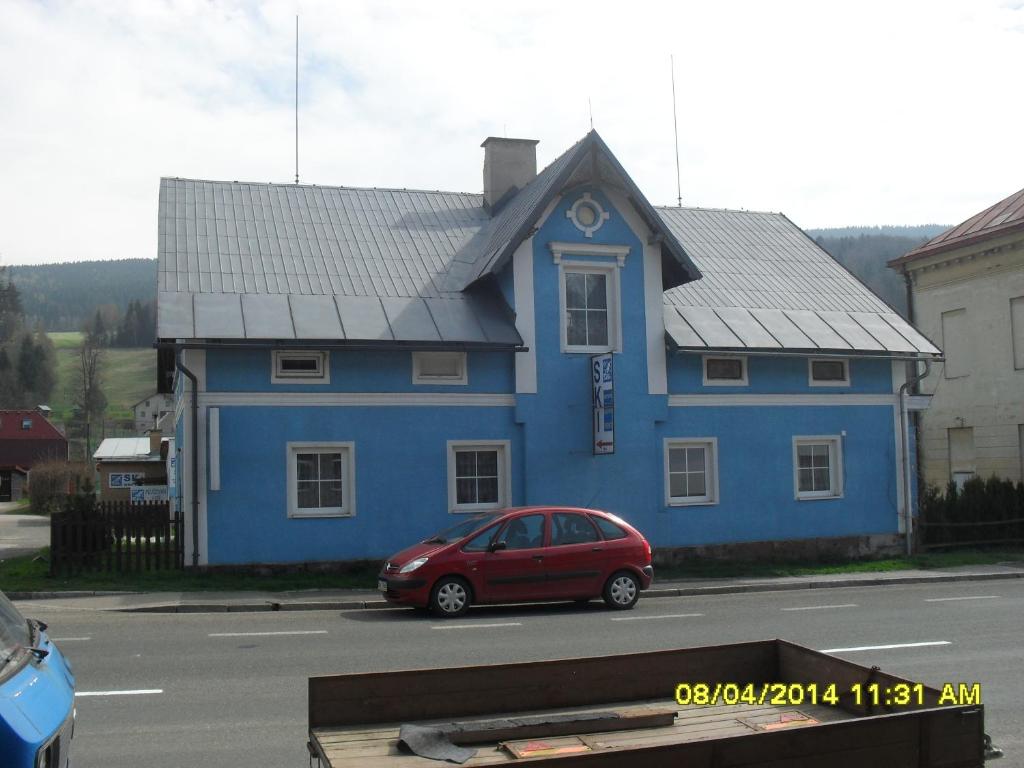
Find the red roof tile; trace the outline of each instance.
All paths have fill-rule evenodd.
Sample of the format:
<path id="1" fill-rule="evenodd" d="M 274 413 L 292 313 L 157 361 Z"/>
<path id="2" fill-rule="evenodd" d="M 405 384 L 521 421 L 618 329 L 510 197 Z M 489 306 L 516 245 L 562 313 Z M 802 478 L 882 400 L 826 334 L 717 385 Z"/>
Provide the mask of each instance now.
<path id="1" fill-rule="evenodd" d="M 1024 188 L 1013 194 L 956 226 L 936 236 L 923 245 L 888 263 L 890 267 L 895 267 L 918 258 L 943 252 L 1002 235 L 1018 231 L 1024 232 Z"/>

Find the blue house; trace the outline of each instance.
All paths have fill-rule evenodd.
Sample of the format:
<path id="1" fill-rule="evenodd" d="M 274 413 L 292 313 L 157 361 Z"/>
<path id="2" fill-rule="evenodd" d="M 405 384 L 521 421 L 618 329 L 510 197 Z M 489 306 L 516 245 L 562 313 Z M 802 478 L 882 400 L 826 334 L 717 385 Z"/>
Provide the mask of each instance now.
<path id="1" fill-rule="evenodd" d="M 382 557 L 470 512 L 509 505 L 560 504 L 610 509 L 640 527 L 664 559 L 701 548 L 746 552 L 876 551 L 898 547 L 908 522 L 909 472 L 901 391 L 907 363 L 940 355 L 932 345 L 780 213 L 652 207 L 598 134 L 592 131 L 538 174 L 534 140 L 488 138 L 484 143 L 484 194 L 163 179 L 160 187 L 158 330 L 161 366 L 175 397 L 178 502 L 186 520 L 186 562 L 201 565 L 335 561 Z M 594 361 L 607 372 L 614 390 L 595 417 Z"/>

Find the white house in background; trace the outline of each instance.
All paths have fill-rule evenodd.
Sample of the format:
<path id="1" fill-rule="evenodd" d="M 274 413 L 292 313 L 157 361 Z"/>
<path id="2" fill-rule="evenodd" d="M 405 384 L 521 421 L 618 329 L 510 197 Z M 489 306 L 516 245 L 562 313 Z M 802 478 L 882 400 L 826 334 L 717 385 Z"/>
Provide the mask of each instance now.
<path id="1" fill-rule="evenodd" d="M 945 362 L 934 366 L 921 384 L 921 391 L 932 396 L 931 406 L 921 421 L 920 460 L 926 482 L 942 487 L 952 480 L 959 484 L 972 477 L 997 477 L 1024 481 L 1024 188 L 1013 194 L 889 264 L 906 276 L 912 288 L 911 321 L 927 337 L 938 340 L 945 354 Z"/>
<path id="2" fill-rule="evenodd" d="M 173 395 L 155 393 L 147 396 L 133 405 L 134 426 L 137 433 L 144 434 L 159 426 L 158 422 L 167 414 L 174 410 Z"/>

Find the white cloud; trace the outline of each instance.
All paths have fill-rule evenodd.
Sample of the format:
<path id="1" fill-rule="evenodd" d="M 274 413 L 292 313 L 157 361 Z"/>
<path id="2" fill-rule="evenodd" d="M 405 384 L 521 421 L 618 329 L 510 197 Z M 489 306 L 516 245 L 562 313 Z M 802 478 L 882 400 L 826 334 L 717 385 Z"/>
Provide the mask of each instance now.
<path id="1" fill-rule="evenodd" d="M 123 2 L 45 4 L 0 0 L 0 260 L 7 263 L 156 255 L 156 194 L 160 175 L 289 182 L 294 174 L 293 81 L 294 14 L 301 13 L 300 174 L 309 183 L 479 190 L 484 136 L 504 133 L 541 139 L 539 159 L 547 163 L 587 131 L 589 97 L 596 127 L 654 203 L 671 204 L 676 196 L 668 54 L 675 54 L 684 204 L 782 210 L 803 227 L 883 223 L 956 222 L 1023 186 L 1018 137 L 1024 106 L 1015 94 L 1024 11 L 1020 3 L 986 0 L 877 2 L 563 3 L 266 2 Z"/>

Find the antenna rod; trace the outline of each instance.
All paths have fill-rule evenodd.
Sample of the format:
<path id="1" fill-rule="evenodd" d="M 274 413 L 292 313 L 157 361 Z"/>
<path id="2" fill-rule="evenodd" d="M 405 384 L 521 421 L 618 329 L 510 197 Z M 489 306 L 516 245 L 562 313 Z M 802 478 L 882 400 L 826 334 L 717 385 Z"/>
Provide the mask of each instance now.
<path id="1" fill-rule="evenodd" d="M 592 100 L 588 95 L 588 106 L 590 121 L 590 129 L 592 132 L 594 127 L 593 123 L 593 119 Z"/>
<path id="2" fill-rule="evenodd" d="M 674 56 L 670 54 L 671 75 L 673 102 L 673 115 L 675 143 L 675 153 L 677 177 L 677 207 L 681 207 L 681 181 L 680 172 L 679 149 L 676 97 L 676 92 L 674 76 Z"/>
<path id="3" fill-rule="evenodd" d="M 298 78 L 299 36 L 299 16 L 296 15 L 295 63 L 295 185 L 299 184 L 299 166 L 298 143 Z"/>

